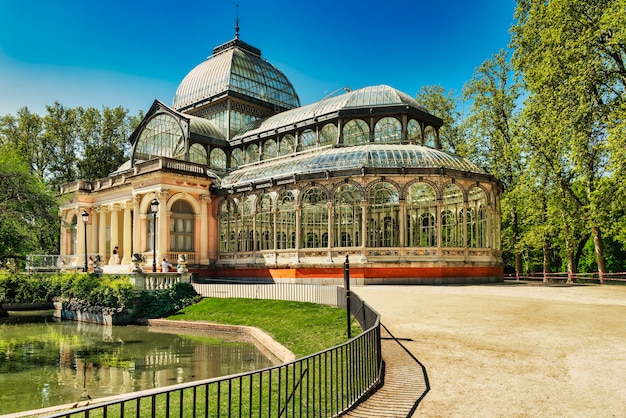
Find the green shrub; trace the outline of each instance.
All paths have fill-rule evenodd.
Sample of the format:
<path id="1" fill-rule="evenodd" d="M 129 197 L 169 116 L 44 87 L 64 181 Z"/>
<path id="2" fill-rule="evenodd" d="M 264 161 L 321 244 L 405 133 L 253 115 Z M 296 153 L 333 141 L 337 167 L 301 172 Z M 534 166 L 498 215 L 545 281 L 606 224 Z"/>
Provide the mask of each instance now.
<path id="1" fill-rule="evenodd" d="M 33 274 L 4 272 L 0 272 L 0 301 L 6 303 L 27 303 L 50 302 L 57 300 L 72 300 L 87 305 L 121 309 L 131 307 L 136 294 L 136 290 L 129 277 L 110 276 L 106 275 L 99 277 L 95 275 L 80 273 Z"/>
<path id="2" fill-rule="evenodd" d="M 142 291 L 140 297 L 140 301 L 137 311 L 136 316 L 146 318 L 159 318 L 167 316 L 174 313 L 187 306 L 189 306 L 197 302 L 201 299 L 200 295 L 196 292 L 192 285 L 188 283 L 176 283 L 169 289 L 158 290 L 153 292 Z"/>

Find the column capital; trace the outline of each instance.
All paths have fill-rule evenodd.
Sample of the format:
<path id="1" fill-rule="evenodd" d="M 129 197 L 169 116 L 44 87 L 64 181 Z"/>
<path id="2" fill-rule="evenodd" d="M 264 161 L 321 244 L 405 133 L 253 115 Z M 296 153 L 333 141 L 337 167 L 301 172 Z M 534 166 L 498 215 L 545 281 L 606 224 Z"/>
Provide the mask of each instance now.
<path id="1" fill-rule="evenodd" d="M 200 195 L 200 197 L 201 201 L 206 203 L 210 203 L 212 202 L 212 198 L 210 194 L 202 194 L 204 195 Z"/>

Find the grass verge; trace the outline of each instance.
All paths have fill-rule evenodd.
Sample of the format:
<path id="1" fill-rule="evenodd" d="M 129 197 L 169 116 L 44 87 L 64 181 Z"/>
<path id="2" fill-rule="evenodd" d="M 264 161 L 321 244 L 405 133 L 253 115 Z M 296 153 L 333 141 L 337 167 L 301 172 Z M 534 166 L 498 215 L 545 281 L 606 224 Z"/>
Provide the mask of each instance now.
<path id="1" fill-rule="evenodd" d="M 337 307 L 302 302 L 256 299 L 228 298 L 207 298 L 196 304 L 189 306 L 166 318 L 172 320 L 200 321 L 234 325 L 254 326 L 263 330 L 294 353 L 299 358 L 334 346 L 347 340 L 347 322 L 345 310 Z M 351 331 L 353 337 L 363 332 L 358 323 L 353 319 L 351 323 Z"/>

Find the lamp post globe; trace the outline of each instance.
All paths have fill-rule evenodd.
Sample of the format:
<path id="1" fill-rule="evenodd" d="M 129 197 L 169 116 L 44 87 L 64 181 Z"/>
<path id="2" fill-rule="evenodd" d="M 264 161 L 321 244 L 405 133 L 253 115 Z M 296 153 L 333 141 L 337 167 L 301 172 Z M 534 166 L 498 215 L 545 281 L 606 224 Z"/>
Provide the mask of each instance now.
<path id="1" fill-rule="evenodd" d="M 87 224 L 89 220 L 89 213 L 85 210 L 84 210 L 81 216 L 84 223 L 84 239 L 85 257 L 84 272 L 88 272 L 88 256 L 87 235 Z"/>
<path id="2" fill-rule="evenodd" d="M 159 201 L 155 198 L 151 201 L 151 211 L 153 215 L 153 267 L 152 271 L 156 273 L 156 219 L 159 205 Z"/>

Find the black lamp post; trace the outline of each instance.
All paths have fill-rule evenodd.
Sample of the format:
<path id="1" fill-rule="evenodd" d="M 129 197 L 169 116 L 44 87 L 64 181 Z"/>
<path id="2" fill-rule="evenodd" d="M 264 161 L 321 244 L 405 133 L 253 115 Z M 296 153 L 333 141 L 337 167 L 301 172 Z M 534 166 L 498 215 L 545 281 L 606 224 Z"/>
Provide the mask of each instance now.
<path id="1" fill-rule="evenodd" d="M 155 197 L 151 202 L 151 211 L 153 215 L 153 268 L 152 272 L 156 272 L 156 219 L 158 210 L 159 202 Z"/>
<path id="2" fill-rule="evenodd" d="M 89 220 L 89 214 L 85 209 L 82 214 L 82 219 L 84 223 L 84 239 L 85 253 L 85 257 L 84 272 L 88 272 L 88 256 L 87 235 L 87 224 Z"/>

